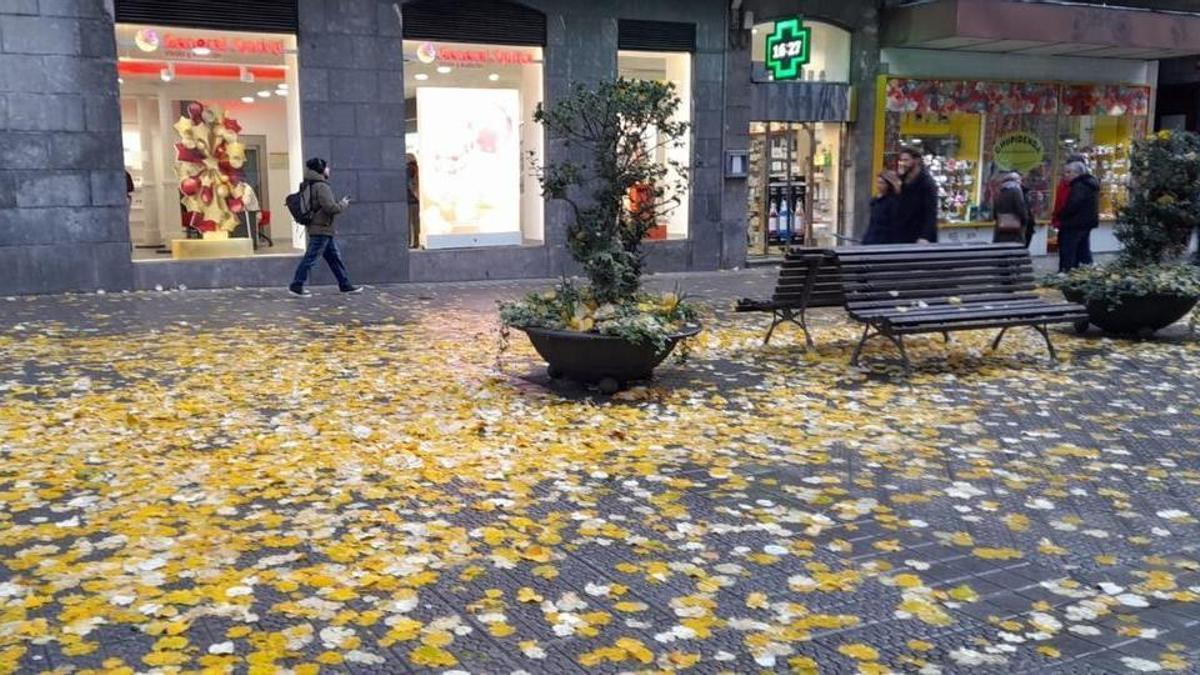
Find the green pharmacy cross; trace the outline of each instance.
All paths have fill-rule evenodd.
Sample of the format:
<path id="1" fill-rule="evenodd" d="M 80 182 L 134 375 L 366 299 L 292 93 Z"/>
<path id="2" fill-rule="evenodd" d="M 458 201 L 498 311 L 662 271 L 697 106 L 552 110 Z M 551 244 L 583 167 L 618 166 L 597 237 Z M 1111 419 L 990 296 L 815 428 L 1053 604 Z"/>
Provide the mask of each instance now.
<path id="1" fill-rule="evenodd" d="M 800 76 L 801 67 L 810 62 L 811 38 L 811 28 L 803 27 L 801 18 L 795 17 L 777 22 L 771 35 L 767 36 L 765 62 L 774 80 L 794 80 Z"/>

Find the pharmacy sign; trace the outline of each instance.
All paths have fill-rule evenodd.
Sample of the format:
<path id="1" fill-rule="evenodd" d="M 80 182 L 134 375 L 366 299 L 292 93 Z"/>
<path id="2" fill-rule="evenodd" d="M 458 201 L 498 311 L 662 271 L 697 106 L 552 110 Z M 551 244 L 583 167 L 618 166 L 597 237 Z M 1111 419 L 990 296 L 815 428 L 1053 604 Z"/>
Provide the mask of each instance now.
<path id="1" fill-rule="evenodd" d="M 801 17 L 794 17 L 776 22 L 773 30 L 766 40 L 765 62 L 773 80 L 794 80 L 800 77 L 803 66 L 809 63 L 811 48 L 811 28 L 803 26 Z"/>

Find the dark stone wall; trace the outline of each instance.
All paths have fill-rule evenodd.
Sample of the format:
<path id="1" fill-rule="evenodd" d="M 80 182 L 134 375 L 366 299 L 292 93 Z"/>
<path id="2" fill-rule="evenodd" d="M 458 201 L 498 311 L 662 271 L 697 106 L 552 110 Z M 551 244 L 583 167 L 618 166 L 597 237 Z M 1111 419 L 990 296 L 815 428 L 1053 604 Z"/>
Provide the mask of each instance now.
<path id="1" fill-rule="evenodd" d="M 0 0 L 0 269 L 6 270 L 0 293 L 29 293 L 183 285 L 194 287 L 285 285 L 295 257 L 132 263 L 125 196 L 111 1 Z M 576 271 L 564 247 L 567 213 L 561 205 L 546 206 L 546 247 L 409 252 L 405 194 L 403 64 L 400 24 L 389 0 L 298 0 L 299 89 L 304 156 L 326 156 L 333 166 L 334 192 L 353 196 L 355 204 L 337 221 L 352 278 L 365 283 L 549 276 Z M 693 59 L 691 233 L 689 240 L 649 243 L 647 255 L 651 271 L 710 269 L 740 265 L 745 257 L 745 180 L 726 181 L 721 173 L 724 149 L 745 146 L 748 123 L 743 101 L 726 95 L 726 77 L 733 72 L 748 80 L 748 70 L 731 70 L 727 52 L 727 3 L 723 0 L 526 0 L 548 16 L 544 98 L 551 104 L 573 84 L 615 77 L 619 18 L 696 23 L 698 45 Z M 558 143 L 546 143 L 551 160 L 566 152 Z M 328 271 L 318 266 L 314 283 L 331 283 Z"/>
<path id="2" fill-rule="evenodd" d="M 111 11 L 103 0 L 56 2 L 29 0 L 0 0 L 0 271 L 0 294 L 45 293 L 79 289 L 130 288 L 132 279 L 115 63 L 116 52 Z"/>
<path id="3" fill-rule="evenodd" d="M 375 283 L 408 281 L 408 235 L 404 138 L 403 57 L 399 21 L 390 2 L 374 0 L 299 0 L 299 50 L 302 141 L 304 157 L 325 157 L 332 166 L 331 184 L 336 195 L 351 195 L 353 205 L 337 219 L 339 241 L 354 282 Z M 322 262 L 313 283 L 333 283 L 332 276 Z"/>
<path id="4" fill-rule="evenodd" d="M 571 0 L 526 0 L 522 3 L 547 14 L 547 44 L 544 56 L 544 100 L 549 106 L 568 92 L 571 85 L 615 78 L 617 73 L 618 21 L 622 18 L 696 23 L 698 48 L 693 56 L 692 145 L 690 236 L 688 241 L 654 242 L 646 244 L 648 268 L 654 272 L 729 267 L 741 264 L 745 256 L 745 196 L 732 200 L 741 217 L 726 213 L 725 187 L 722 175 L 722 158 L 726 140 L 725 107 L 722 95 L 725 79 L 726 2 L 722 0 Z M 565 247 L 569 211 L 564 204 L 550 203 L 546 210 L 544 251 L 469 249 L 446 251 L 415 251 L 410 254 L 413 281 L 557 276 L 579 272 Z M 568 156 L 561 142 L 546 138 L 546 155 L 550 162 Z M 741 239 L 740 251 L 728 249 L 726 241 Z"/>

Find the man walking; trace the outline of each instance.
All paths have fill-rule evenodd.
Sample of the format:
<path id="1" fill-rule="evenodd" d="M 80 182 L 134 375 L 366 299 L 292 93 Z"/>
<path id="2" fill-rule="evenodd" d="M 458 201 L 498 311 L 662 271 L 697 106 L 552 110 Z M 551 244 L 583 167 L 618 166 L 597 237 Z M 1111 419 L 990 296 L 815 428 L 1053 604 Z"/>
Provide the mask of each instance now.
<path id="1" fill-rule="evenodd" d="M 938 189 L 936 183 L 925 169 L 923 157 L 917 148 L 905 147 L 900 150 L 898 164 L 899 172 L 903 180 L 903 186 L 900 192 L 898 209 L 899 232 L 905 243 L 936 243 L 938 239 Z"/>
<path id="2" fill-rule="evenodd" d="M 1085 164 L 1077 161 L 1067 163 L 1064 169 L 1063 178 L 1070 183 L 1066 200 L 1058 214 L 1059 230 L 1059 272 L 1067 272 L 1081 265 L 1090 265 L 1093 261 L 1090 245 L 1090 232 L 1099 225 L 1099 200 L 1100 184 L 1089 172 Z"/>
<path id="3" fill-rule="evenodd" d="M 301 193 L 304 202 L 311 211 L 313 220 L 307 225 L 307 249 L 296 270 L 289 292 L 297 296 L 306 297 L 312 295 L 304 287 L 311 269 L 319 256 L 324 258 L 337 280 L 341 293 L 360 293 L 364 289 L 351 283 L 338 246 L 335 240 L 334 219 L 350 205 L 349 196 L 336 201 L 328 181 L 330 170 L 327 162 L 321 158 L 315 157 L 307 161 Z"/>

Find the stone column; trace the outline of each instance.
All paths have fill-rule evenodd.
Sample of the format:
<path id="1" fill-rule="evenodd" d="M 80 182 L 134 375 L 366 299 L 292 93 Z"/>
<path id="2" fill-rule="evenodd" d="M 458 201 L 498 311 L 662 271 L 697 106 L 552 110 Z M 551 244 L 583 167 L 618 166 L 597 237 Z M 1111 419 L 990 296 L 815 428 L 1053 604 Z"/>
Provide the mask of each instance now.
<path id="1" fill-rule="evenodd" d="M 4 269 L 0 293 L 42 293 L 77 290 L 130 288 L 132 284 L 131 251 L 122 155 L 115 43 L 111 9 L 101 0 L 7 0 L 0 3 L 0 269 Z"/>
<path id="2" fill-rule="evenodd" d="M 408 279 L 408 232 L 404 135 L 405 126 L 403 53 L 400 21 L 393 8 L 394 2 L 374 0 L 299 0 L 299 88 L 304 155 L 326 157 L 332 168 L 331 184 L 336 196 L 348 195 L 353 205 L 337 219 L 339 238 L 351 277 L 356 282 L 400 282 Z M 330 283 L 332 276 L 322 267 L 315 278 L 317 283 Z"/>

